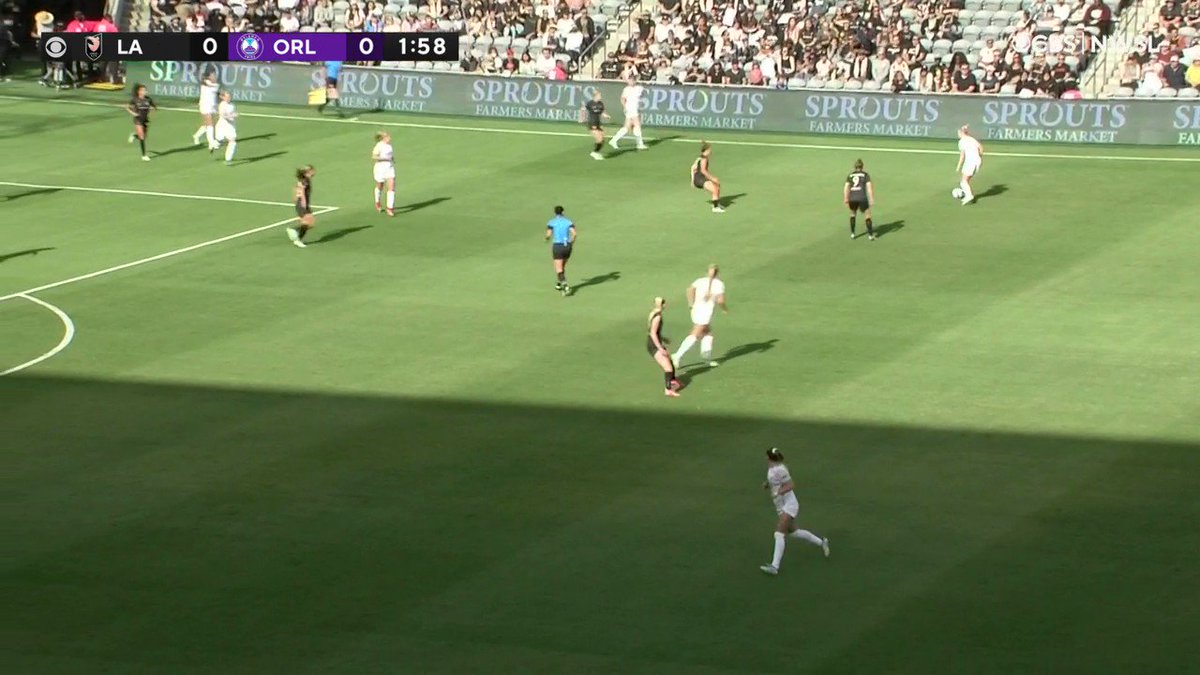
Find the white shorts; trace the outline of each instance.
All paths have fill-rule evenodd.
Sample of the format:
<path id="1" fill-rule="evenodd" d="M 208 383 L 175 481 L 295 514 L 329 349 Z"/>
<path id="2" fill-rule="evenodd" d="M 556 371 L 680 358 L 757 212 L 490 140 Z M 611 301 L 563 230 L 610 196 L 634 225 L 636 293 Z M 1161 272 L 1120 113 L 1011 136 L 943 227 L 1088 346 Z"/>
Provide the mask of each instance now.
<path id="1" fill-rule="evenodd" d="M 777 513 L 781 515 L 785 513 L 793 518 L 798 518 L 799 504 L 793 492 L 789 492 L 781 498 L 776 498 L 775 502 Z"/>
<path id="2" fill-rule="evenodd" d="M 981 161 L 968 161 L 964 163 L 961 172 L 964 177 L 971 177 L 981 168 Z"/>
<path id="3" fill-rule="evenodd" d="M 234 125 L 225 120 L 221 119 L 216 122 L 214 131 L 216 141 L 235 141 L 237 137 L 236 130 Z"/>
<path id="4" fill-rule="evenodd" d="M 199 106 L 199 110 L 200 114 L 205 115 L 213 115 L 217 113 L 216 107 L 201 103 Z"/>
<path id="5" fill-rule="evenodd" d="M 711 322 L 713 314 L 713 310 L 712 307 L 704 306 L 694 306 L 691 310 L 691 319 L 693 324 L 696 325 L 708 326 Z"/>
<path id="6" fill-rule="evenodd" d="M 373 173 L 375 182 L 383 182 L 389 179 L 395 179 L 395 169 L 394 164 L 383 162 L 379 162 L 374 165 Z"/>
<path id="7" fill-rule="evenodd" d="M 626 121 L 640 124 L 640 110 L 636 109 L 625 109 L 624 114 Z"/>

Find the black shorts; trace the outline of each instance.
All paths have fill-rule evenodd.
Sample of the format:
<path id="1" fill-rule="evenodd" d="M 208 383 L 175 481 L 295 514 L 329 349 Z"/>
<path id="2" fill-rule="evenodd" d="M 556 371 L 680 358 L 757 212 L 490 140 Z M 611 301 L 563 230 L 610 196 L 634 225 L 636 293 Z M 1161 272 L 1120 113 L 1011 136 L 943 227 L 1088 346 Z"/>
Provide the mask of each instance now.
<path id="1" fill-rule="evenodd" d="M 295 209 L 298 217 L 301 217 L 312 214 L 311 206 L 304 206 L 298 199 L 295 203 Z"/>
<path id="2" fill-rule="evenodd" d="M 589 130 L 598 131 L 603 131 L 602 123 L 597 122 L 588 122 L 587 126 Z"/>
<path id="3" fill-rule="evenodd" d="M 572 252 L 572 244 L 554 244 L 552 247 L 552 256 L 554 260 L 561 260 L 565 261 L 569 260 Z"/>
<path id="4" fill-rule="evenodd" d="M 326 87 L 337 88 L 338 84 L 338 78 L 327 77 L 325 83 L 326 83 Z"/>
<path id="5" fill-rule="evenodd" d="M 869 202 L 865 200 L 848 200 L 848 208 L 853 212 L 864 211 L 864 212 L 870 208 Z"/>
<path id="6" fill-rule="evenodd" d="M 699 173 L 695 173 L 693 176 L 693 185 L 698 189 L 704 189 L 705 187 L 706 179 L 703 174 Z"/>
<path id="7" fill-rule="evenodd" d="M 144 128 L 148 128 L 149 120 L 147 119 L 143 119 L 135 117 L 133 121 L 134 126 L 140 126 Z"/>

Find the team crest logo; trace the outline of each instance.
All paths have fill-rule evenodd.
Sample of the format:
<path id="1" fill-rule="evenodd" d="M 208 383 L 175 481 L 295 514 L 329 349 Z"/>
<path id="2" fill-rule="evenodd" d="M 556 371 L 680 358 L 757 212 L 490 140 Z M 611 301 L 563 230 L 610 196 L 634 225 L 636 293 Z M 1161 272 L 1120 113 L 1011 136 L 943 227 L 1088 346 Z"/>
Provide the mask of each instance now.
<path id="1" fill-rule="evenodd" d="M 236 50 L 243 60 L 257 60 L 262 54 L 264 47 L 264 42 L 260 37 L 251 33 L 239 36 L 236 45 Z"/>
<path id="2" fill-rule="evenodd" d="M 102 38 L 101 34 L 93 34 L 85 37 L 85 55 L 93 62 L 98 60 L 102 54 Z"/>

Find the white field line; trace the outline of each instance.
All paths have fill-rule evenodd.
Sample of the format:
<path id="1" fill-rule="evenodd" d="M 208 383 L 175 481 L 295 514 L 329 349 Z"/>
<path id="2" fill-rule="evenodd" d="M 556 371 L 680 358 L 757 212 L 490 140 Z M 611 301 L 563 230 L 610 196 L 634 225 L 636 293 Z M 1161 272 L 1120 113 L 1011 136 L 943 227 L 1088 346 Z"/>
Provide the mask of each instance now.
<path id="1" fill-rule="evenodd" d="M 107 193 L 142 196 L 146 196 L 239 203 L 272 206 L 292 206 L 292 203 L 217 196 L 188 194 L 109 188 L 78 186 L 39 184 L 4 181 L 0 181 L 0 186 L 8 186 L 38 189 L 49 189 L 88 192 Z"/>
<path id="2" fill-rule="evenodd" d="M 221 237 L 114 266 L 55 282 L 27 289 L 0 297 L 0 302 L 95 278 L 208 247 L 282 226 L 296 219 L 292 217 L 265 225 L 245 230 Z M 314 215 L 320 215 L 334 211 L 338 208 L 325 206 L 314 209 Z"/>
<path id="3" fill-rule="evenodd" d="M 377 127 L 389 127 L 521 135 L 580 138 L 589 136 L 585 133 L 543 130 L 517 129 L 374 120 L 342 119 L 267 113 L 239 112 L 239 117 L 345 124 L 356 124 Z M 714 145 L 720 145 L 853 152 L 940 155 L 958 155 L 957 150 L 814 144 L 756 141 L 710 140 Z M 1119 162 L 1124 161 L 1139 162 L 1200 163 L 1200 157 L 1162 157 L 1123 155 L 1099 155 L 990 151 L 985 156 L 1036 159 L 1052 159 Z M 0 99 L 117 108 L 123 108 L 121 104 L 63 99 L 51 99 L 14 95 L 0 95 Z M 195 108 L 161 107 L 160 111 L 179 112 L 197 114 Z M 695 143 L 696 139 L 668 138 L 671 143 Z"/>
<path id="4" fill-rule="evenodd" d="M 14 297 L 21 298 L 41 306 L 47 309 L 56 315 L 63 325 L 64 330 L 62 338 L 56 346 L 35 358 L 1 372 L 0 377 L 13 374 L 38 364 L 53 357 L 67 348 L 73 340 L 76 333 L 75 324 L 67 313 L 58 307 L 52 304 L 27 294 L 19 294 Z"/>

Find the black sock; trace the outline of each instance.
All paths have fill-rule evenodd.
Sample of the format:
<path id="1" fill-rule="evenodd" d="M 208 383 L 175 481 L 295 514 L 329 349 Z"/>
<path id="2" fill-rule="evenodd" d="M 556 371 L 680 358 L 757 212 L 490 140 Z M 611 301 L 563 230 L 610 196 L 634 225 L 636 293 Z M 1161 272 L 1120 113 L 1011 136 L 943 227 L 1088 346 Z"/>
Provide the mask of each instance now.
<path id="1" fill-rule="evenodd" d="M 603 143 L 604 142 L 598 142 L 594 144 L 594 152 L 599 153 L 602 147 Z"/>
<path id="2" fill-rule="evenodd" d="M 317 108 L 319 113 L 323 113 L 324 110 L 327 104 L 323 103 L 319 104 Z"/>
<path id="3" fill-rule="evenodd" d="M 856 217 L 852 215 L 850 218 L 850 232 L 853 236 L 856 231 Z"/>
<path id="4" fill-rule="evenodd" d="M 565 272 L 566 271 L 557 273 L 557 279 L 558 283 L 563 284 L 567 283 L 566 282 Z"/>
<path id="5" fill-rule="evenodd" d="M 867 230 L 870 236 L 874 236 L 873 225 L 872 218 L 867 218 L 865 222 Z"/>
<path id="6" fill-rule="evenodd" d="M 139 138 L 138 141 L 142 156 L 146 156 L 145 138 Z"/>
<path id="7" fill-rule="evenodd" d="M 306 235 L 309 228 L 301 224 L 298 228 L 298 238 L 302 240 Z"/>
<path id="8" fill-rule="evenodd" d="M 664 373 L 665 388 L 669 390 L 672 386 L 672 382 L 675 378 L 674 370 Z"/>
<path id="9" fill-rule="evenodd" d="M 719 197 L 718 199 L 714 199 L 712 200 L 712 204 L 714 208 L 719 208 L 720 206 L 720 202 Z"/>

